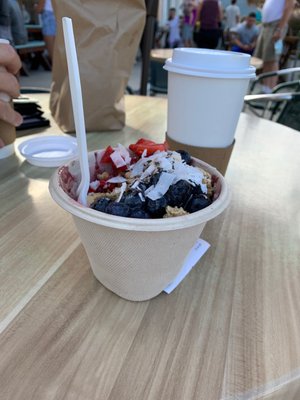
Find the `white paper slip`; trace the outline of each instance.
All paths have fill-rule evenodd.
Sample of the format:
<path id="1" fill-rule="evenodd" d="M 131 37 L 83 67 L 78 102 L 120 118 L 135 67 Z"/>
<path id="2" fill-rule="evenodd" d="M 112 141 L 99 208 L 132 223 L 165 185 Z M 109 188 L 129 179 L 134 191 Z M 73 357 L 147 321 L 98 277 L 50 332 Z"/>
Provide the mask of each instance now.
<path id="1" fill-rule="evenodd" d="M 179 273 L 176 277 L 164 290 L 167 294 L 170 294 L 179 284 L 187 275 L 209 248 L 211 244 L 199 238 L 187 256 L 181 269 Z"/>

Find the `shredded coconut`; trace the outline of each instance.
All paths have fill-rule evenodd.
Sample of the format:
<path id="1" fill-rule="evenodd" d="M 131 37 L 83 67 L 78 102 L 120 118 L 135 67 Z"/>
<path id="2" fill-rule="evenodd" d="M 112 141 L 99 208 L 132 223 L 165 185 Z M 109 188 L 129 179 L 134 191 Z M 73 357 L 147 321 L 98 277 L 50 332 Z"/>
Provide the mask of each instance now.
<path id="1" fill-rule="evenodd" d="M 90 182 L 90 185 L 89 185 L 91 189 L 93 189 L 95 191 L 97 190 L 100 184 L 99 180 L 94 180 L 96 181 Z"/>
<path id="2" fill-rule="evenodd" d="M 157 183 L 153 188 L 153 189 L 149 191 L 146 195 L 149 199 L 156 200 L 162 197 L 168 191 L 169 187 L 173 184 L 175 176 L 172 173 L 162 172 Z"/>
<path id="3" fill-rule="evenodd" d="M 117 198 L 116 202 L 119 202 L 121 199 L 125 191 L 127 186 L 126 182 L 122 183 L 120 190 L 120 193 L 118 199 Z"/>
<path id="4" fill-rule="evenodd" d="M 115 176 L 117 177 L 113 177 L 107 180 L 108 183 L 121 183 L 126 182 L 126 178 L 125 178 L 122 176 Z"/>
<path id="5" fill-rule="evenodd" d="M 115 150 L 110 156 L 110 157 L 117 168 L 119 168 L 127 165 L 125 161 L 121 155 L 119 151 Z"/>

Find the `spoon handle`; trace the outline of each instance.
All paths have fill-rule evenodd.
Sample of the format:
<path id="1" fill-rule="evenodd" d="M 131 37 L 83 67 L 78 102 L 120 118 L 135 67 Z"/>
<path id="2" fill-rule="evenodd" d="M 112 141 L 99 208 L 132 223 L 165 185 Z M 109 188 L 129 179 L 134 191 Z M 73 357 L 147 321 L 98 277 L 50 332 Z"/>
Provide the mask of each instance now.
<path id="1" fill-rule="evenodd" d="M 87 206 L 87 196 L 90 180 L 90 173 L 88 161 L 88 155 L 86 137 L 86 133 L 84 116 L 81 87 L 77 55 L 74 36 L 72 21 L 69 17 L 63 17 L 62 19 L 68 69 L 72 104 L 78 148 L 81 173 L 81 181 L 77 190 L 78 200 L 83 205 Z"/>

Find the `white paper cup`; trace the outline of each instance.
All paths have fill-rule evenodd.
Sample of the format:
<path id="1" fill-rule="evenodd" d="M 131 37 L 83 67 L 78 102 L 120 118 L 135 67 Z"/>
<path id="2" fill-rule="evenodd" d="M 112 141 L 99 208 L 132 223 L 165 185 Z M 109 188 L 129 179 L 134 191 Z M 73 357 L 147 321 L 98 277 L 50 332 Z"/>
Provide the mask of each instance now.
<path id="1" fill-rule="evenodd" d="M 210 206 L 200 211 L 185 216 L 161 219 L 139 219 L 120 217 L 107 214 L 83 206 L 69 196 L 62 188 L 61 174 L 62 168 L 58 169 L 53 175 L 49 184 L 49 188 L 52 198 L 64 209 L 72 215 L 79 234 L 88 256 L 95 277 L 106 287 L 121 297 L 129 300 L 138 301 L 147 300 L 156 296 L 177 276 L 183 264 L 185 258 L 201 233 L 206 223 L 221 213 L 229 205 L 230 197 L 227 185 L 222 175 L 214 168 L 205 163 L 195 159 L 197 164 L 212 174 L 218 177 L 217 189 L 218 197 Z M 79 161 L 75 160 L 66 165 L 72 166 L 72 171 L 79 171 Z M 89 156 L 91 169 L 94 161 L 94 151 Z"/>
<path id="2" fill-rule="evenodd" d="M 181 143 L 193 146 L 216 148 L 224 148 L 232 144 L 240 113 L 242 109 L 244 98 L 250 79 L 255 77 L 255 68 L 250 65 L 250 55 L 226 51 L 188 48 L 178 48 L 173 51 L 173 57 L 167 60 L 164 67 L 168 72 L 168 108 L 167 131 L 170 138 Z"/>

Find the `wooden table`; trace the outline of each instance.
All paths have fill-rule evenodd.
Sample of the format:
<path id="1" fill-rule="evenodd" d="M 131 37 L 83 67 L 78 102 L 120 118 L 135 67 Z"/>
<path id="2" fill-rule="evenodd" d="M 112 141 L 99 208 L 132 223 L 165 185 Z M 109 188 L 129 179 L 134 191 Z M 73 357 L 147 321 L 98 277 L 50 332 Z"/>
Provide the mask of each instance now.
<path id="1" fill-rule="evenodd" d="M 93 276 L 86 256 L 70 217 L 53 202 L 48 192 L 48 180 L 54 170 L 30 166 L 19 154 L 0 161 L 0 259 L 1 289 L 0 328 L 0 397 L 4 400 L 161 400 L 248 400 L 253 399 L 298 400 L 300 396 L 300 221 L 299 159 L 300 134 L 286 127 L 242 113 L 237 130 L 236 143 L 226 176 L 232 190 L 232 203 L 224 213 L 206 225 L 202 237 L 211 244 L 211 248 L 187 277 L 171 295 L 162 294 L 151 301 L 136 303 L 123 300 L 104 288 Z M 162 141 L 166 128 L 166 99 L 127 96 L 127 127 L 121 132 L 88 134 L 88 148 L 93 149 L 120 142 L 126 145 L 142 136 Z M 60 130 L 54 125 L 42 134 L 57 134 Z M 45 101 L 48 95 L 39 95 Z M 17 139 L 17 145 L 26 138 Z"/>

